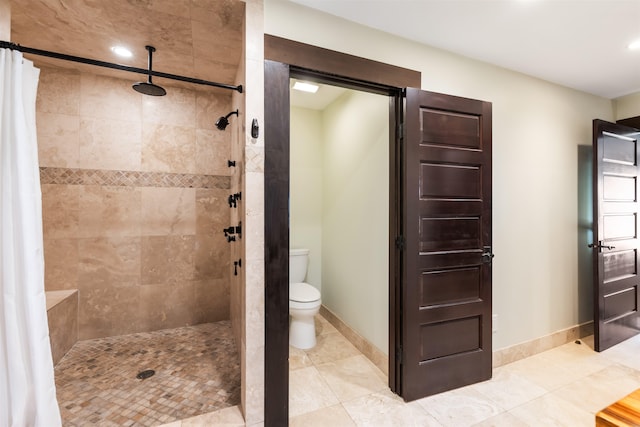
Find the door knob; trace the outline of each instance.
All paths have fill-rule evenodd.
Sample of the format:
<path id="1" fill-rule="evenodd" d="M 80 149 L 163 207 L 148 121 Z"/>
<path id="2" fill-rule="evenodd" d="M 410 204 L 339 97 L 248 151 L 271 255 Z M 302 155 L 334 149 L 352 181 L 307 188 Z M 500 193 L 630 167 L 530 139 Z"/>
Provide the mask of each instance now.
<path id="1" fill-rule="evenodd" d="M 596 248 L 600 250 L 605 249 L 611 250 L 616 248 L 614 247 L 616 246 L 604 245 L 601 243 L 603 242 L 600 242 L 596 244 L 594 243 L 588 244 L 588 247 L 591 248 Z"/>
<path id="2" fill-rule="evenodd" d="M 482 258 L 482 262 L 486 264 L 491 263 L 495 255 L 492 252 L 492 247 L 490 246 L 484 246 L 483 249 Z"/>

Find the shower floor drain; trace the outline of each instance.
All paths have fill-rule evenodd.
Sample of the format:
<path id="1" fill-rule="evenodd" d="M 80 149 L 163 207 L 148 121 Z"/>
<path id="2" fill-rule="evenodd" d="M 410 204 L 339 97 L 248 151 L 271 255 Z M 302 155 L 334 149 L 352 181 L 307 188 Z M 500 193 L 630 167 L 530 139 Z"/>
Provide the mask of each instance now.
<path id="1" fill-rule="evenodd" d="M 146 370 L 139 372 L 136 376 L 137 379 L 139 379 L 143 380 L 152 377 L 155 373 L 155 371 L 153 370 Z"/>

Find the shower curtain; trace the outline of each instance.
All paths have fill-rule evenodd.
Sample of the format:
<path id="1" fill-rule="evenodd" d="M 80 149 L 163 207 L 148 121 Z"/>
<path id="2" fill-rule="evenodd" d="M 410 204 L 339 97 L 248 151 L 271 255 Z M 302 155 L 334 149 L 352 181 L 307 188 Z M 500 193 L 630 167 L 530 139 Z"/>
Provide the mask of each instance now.
<path id="1" fill-rule="evenodd" d="M 30 61 L 23 59 L 22 52 L 0 49 L 0 426 L 24 427 L 29 426 L 55 427 L 61 425 L 60 415 L 56 399 L 52 355 L 49 341 L 44 288 L 44 268 L 41 195 L 35 121 L 35 105 L 39 71 Z"/>

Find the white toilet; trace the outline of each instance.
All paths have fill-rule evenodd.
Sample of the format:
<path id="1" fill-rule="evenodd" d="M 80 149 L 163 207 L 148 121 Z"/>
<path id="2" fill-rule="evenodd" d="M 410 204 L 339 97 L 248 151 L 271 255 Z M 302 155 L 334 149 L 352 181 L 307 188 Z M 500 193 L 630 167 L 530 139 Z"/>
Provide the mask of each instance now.
<path id="1" fill-rule="evenodd" d="M 321 296 L 319 291 L 313 286 L 304 282 L 307 273 L 309 249 L 290 249 L 289 264 L 289 311 L 291 318 L 289 336 L 289 343 L 294 347 L 301 349 L 308 349 L 313 348 L 316 344 L 315 328 L 314 317 L 319 311 L 321 303 Z"/>

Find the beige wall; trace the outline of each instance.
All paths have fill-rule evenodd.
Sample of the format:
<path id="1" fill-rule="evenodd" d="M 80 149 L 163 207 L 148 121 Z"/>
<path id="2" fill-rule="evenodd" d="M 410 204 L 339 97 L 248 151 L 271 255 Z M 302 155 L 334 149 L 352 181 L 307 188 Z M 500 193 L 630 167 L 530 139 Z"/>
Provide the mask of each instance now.
<path id="1" fill-rule="evenodd" d="M 131 89 L 131 81 L 53 68 L 42 68 L 37 101 L 37 126 L 42 188 L 45 255 L 45 285 L 47 290 L 79 289 L 79 340 L 229 319 L 229 246 L 221 230 L 229 225 L 229 210 L 226 200 L 229 193 L 229 135 L 214 128 L 215 118 L 229 111 L 231 98 L 229 93 L 198 91 L 167 87 L 167 97 L 142 96 Z"/>
<path id="2" fill-rule="evenodd" d="M 265 5 L 265 33 L 408 68 L 422 71 L 422 89 L 489 101 L 493 104 L 493 244 L 496 256 L 493 271 L 493 312 L 499 315 L 498 332 L 494 334 L 494 350 L 529 340 L 590 320 L 592 299 L 589 292 L 583 292 L 592 285 L 579 281 L 578 268 L 579 225 L 578 220 L 578 175 L 579 145 L 591 145 L 591 123 L 594 118 L 613 120 L 612 101 L 583 93 L 376 31 L 287 2 L 276 0 L 266 0 Z"/>
<path id="3" fill-rule="evenodd" d="M 616 120 L 624 119 L 632 117 L 640 116 L 640 91 L 632 94 L 618 98 L 614 99 L 615 119 Z"/>
<path id="4" fill-rule="evenodd" d="M 7 41 L 11 41 L 11 13 L 10 0 L 0 0 L 0 40 Z"/>
<path id="5" fill-rule="evenodd" d="M 323 113 L 324 144 L 323 193 L 323 252 L 322 269 L 323 285 L 322 294 L 323 304 L 352 328 L 384 353 L 388 352 L 388 301 L 389 183 L 389 102 L 387 97 L 361 92 L 350 91 L 331 104 Z"/>
<path id="6" fill-rule="evenodd" d="M 323 128 L 322 113 L 317 110 L 292 107 L 290 119 L 290 224 L 290 247 L 295 248 L 306 248 L 310 250 L 310 255 L 306 281 L 322 291 L 322 248 L 323 226 L 322 220 L 323 214 Z"/>
<path id="7" fill-rule="evenodd" d="M 310 248 L 310 262 L 306 281 L 321 290 L 323 304 L 364 338 L 386 354 L 388 350 L 388 230 L 389 155 L 388 124 L 389 105 L 386 97 L 362 92 L 348 91 L 322 111 L 291 107 L 291 147 L 290 246 Z"/>

